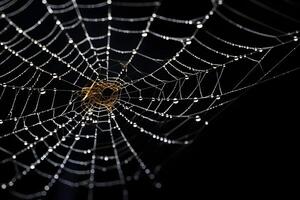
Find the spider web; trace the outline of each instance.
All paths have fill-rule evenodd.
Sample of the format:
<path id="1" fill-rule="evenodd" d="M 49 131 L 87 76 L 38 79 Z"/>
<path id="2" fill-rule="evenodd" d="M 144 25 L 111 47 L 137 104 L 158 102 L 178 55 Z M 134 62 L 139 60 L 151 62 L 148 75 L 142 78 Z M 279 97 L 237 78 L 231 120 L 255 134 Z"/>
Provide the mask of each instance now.
<path id="1" fill-rule="evenodd" d="M 57 182 L 73 187 L 88 187 L 88 197 L 92 200 L 96 187 L 121 187 L 123 199 L 127 199 L 126 183 L 146 176 L 157 188 L 161 186 L 155 177 L 155 165 L 151 161 L 156 149 L 166 145 L 176 147 L 190 144 L 204 126 L 226 105 L 238 98 L 242 93 L 258 84 L 291 72 L 298 68 L 281 64 L 297 50 L 299 33 L 293 26 L 290 30 L 285 30 L 256 19 L 238 10 L 226 2 L 211 0 L 209 8 L 202 16 L 190 19 L 181 19 L 160 15 L 161 2 L 116 2 L 111 0 L 89 4 L 72 0 L 56 4 L 51 1 L 30 1 L 4 0 L 0 2 L 1 19 L 0 44 L 0 96 L 1 112 L 0 116 L 1 188 L 23 199 L 33 199 L 45 196 Z M 118 100 L 111 111 L 103 107 L 92 106 L 88 108 L 82 106 L 82 88 L 102 80 L 117 82 L 122 87 Z M 265 4 L 250 0 L 252 4 L 274 15 L 279 19 L 287 20 L 299 25 L 299 21 L 275 10 Z M 24 186 L 34 176 L 37 184 L 29 189 Z M 164 157 L 164 153 L 156 156 L 158 161 Z M 225 23 L 226 31 L 220 25 Z M 38 8 L 39 12 L 29 13 Z"/>

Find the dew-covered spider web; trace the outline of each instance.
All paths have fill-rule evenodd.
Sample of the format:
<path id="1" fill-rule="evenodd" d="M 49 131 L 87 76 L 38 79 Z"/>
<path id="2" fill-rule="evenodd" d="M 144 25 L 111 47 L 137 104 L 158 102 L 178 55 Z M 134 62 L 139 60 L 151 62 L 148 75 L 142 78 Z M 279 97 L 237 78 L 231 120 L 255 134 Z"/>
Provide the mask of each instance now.
<path id="1" fill-rule="evenodd" d="M 0 5 L 0 133 L 0 188 L 22 199 L 39 199 L 47 195 L 58 184 L 63 184 L 73 188 L 85 188 L 88 199 L 93 199 L 99 188 L 115 187 L 120 188 L 120 196 L 127 200 L 128 194 L 126 186 L 129 182 L 143 178 L 150 180 L 156 188 L 162 186 L 156 179 L 156 168 L 165 156 L 179 147 L 190 144 L 199 133 L 222 108 L 238 98 L 242 93 L 258 84 L 296 70 L 297 66 L 286 64 L 287 60 L 295 54 L 299 45 L 299 21 L 289 13 L 284 13 L 279 7 L 274 7 L 269 3 L 256 0 L 242 1 L 249 10 L 237 9 L 235 1 L 205 0 L 196 17 L 168 15 L 166 11 L 172 7 L 172 2 L 95 1 L 65 0 L 61 1 L 39 0 L 20 1 L 16 0 L 1 0 Z M 292 3 L 282 2 L 285 7 L 293 7 Z M 255 12 L 265 14 L 256 16 Z"/>

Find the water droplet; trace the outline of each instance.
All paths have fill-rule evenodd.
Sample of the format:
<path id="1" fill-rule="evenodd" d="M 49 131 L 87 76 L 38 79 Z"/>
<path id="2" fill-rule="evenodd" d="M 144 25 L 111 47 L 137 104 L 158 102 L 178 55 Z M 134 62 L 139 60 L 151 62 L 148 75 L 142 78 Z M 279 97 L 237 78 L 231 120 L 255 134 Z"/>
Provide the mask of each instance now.
<path id="1" fill-rule="evenodd" d="M 45 186 L 44 189 L 46 191 L 48 191 L 50 189 L 49 186 Z"/>
<path id="2" fill-rule="evenodd" d="M 191 44 L 191 40 L 189 38 L 186 42 L 186 45 L 190 45 Z"/>
<path id="3" fill-rule="evenodd" d="M 162 186 L 162 184 L 158 182 L 155 184 L 156 189 L 157 187 L 159 190 Z"/>
<path id="4" fill-rule="evenodd" d="M 177 98 L 174 98 L 173 101 L 174 104 L 178 104 L 178 102 L 179 102 Z"/>
<path id="5" fill-rule="evenodd" d="M 40 91 L 40 95 L 41 93 L 42 95 L 46 93 L 47 92 L 43 89 L 41 89 Z"/>
<path id="6" fill-rule="evenodd" d="M 1 187 L 3 190 L 7 188 L 7 185 L 6 184 L 2 184 Z"/>
<path id="7" fill-rule="evenodd" d="M 300 39 L 296 36 L 295 35 L 293 39 L 295 42 L 299 40 Z"/>
<path id="8" fill-rule="evenodd" d="M 148 34 L 145 32 L 143 32 L 142 35 L 142 37 L 146 37 Z"/>
<path id="9" fill-rule="evenodd" d="M 198 114 L 196 117 L 195 115 L 195 120 L 196 122 L 200 122 L 201 120 L 200 116 Z"/>
<path id="10" fill-rule="evenodd" d="M 204 26 L 203 25 L 201 22 L 197 22 L 197 26 L 195 26 L 199 29 L 200 29 Z"/>

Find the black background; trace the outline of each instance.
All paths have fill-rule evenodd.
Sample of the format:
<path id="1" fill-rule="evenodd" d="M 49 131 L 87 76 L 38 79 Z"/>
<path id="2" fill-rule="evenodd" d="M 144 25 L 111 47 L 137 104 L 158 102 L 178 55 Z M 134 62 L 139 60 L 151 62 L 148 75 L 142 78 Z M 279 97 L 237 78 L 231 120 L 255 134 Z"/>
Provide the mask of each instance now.
<path id="1" fill-rule="evenodd" d="M 269 81 L 251 89 L 228 107 L 201 132 L 194 143 L 175 154 L 164 163 L 158 177 L 162 183 L 162 188 L 158 190 L 146 183 L 140 182 L 130 186 L 129 199 L 194 199 L 235 198 L 266 198 L 291 195 L 296 193 L 297 174 L 299 167 L 297 149 L 298 145 L 300 100 L 299 94 L 300 78 L 300 72 L 297 71 L 274 80 Z M 176 2 L 172 1 L 166 1 L 172 8 L 180 12 L 179 17 L 196 10 L 202 0 Z M 61 199 L 67 199 L 63 193 L 74 192 L 71 188 L 61 191 Z M 299 67 L 299 60 L 296 59 L 289 63 Z M 3 194 L 0 199 L 11 200 Z M 85 195 L 79 196 L 75 199 L 85 199 Z M 110 200 L 110 195 L 102 197 Z M 72 195 L 66 195 L 70 200 Z M 294 54 L 299 54 L 299 51 Z"/>
<path id="2" fill-rule="evenodd" d="M 194 143 L 173 157 L 164 167 L 160 173 L 163 181 L 162 194 L 159 199 L 202 199 L 233 198 L 238 199 L 253 198 L 288 198 L 296 195 L 297 189 L 296 182 L 299 177 L 297 172 L 299 168 L 297 160 L 299 153 L 298 145 L 299 137 L 299 125 L 300 97 L 299 93 L 300 79 L 300 71 L 293 73 L 262 84 L 249 90 L 214 119 L 203 131 Z M 299 50 L 294 53 L 294 57 L 289 64 L 299 68 Z M 282 1 L 261 1 L 277 7 Z M 238 2 L 244 4 L 240 1 L 225 1 L 233 4 Z M 288 14 L 288 10 L 281 10 Z"/>
<path id="3" fill-rule="evenodd" d="M 199 199 L 203 197 L 211 197 L 203 199 L 210 199 L 217 196 L 222 197 L 237 197 L 242 198 L 251 197 L 255 198 L 260 197 L 293 196 L 296 192 L 297 169 L 299 169 L 299 165 L 297 161 L 299 134 L 299 108 L 300 97 L 296 94 L 300 83 L 299 72 L 280 79 L 266 83 L 250 91 L 229 107 L 203 131 L 202 135 L 189 147 L 184 150 L 168 163 L 162 172 L 162 177 L 166 180 L 164 196 L 166 197 L 170 195 L 171 199 Z"/>
<path id="4" fill-rule="evenodd" d="M 299 91 L 300 81 L 300 72 L 296 71 L 280 78 L 261 84 L 249 90 L 229 106 L 219 115 L 214 120 L 210 121 L 209 126 L 204 129 L 194 143 L 176 154 L 163 165 L 160 174 L 160 178 L 162 182 L 162 187 L 160 191 L 154 189 L 145 193 L 145 188 L 138 188 L 130 195 L 136 199 L 201 199 L 234 198 L 238 199 L 253 198 L 287 198 L 296 195 L 297 190 L 296 181 L 297 183 L 299 165 L 297 161 L 298 154 L 300 99 Z M 200 1 L 180 1 L 177 6 L 166 0 L 173 9 L 178 9 L 182 11 L 180 15 L 189 15 L 200 7 Z M 292 65 L 296 68 L 299 67 L 299 49 L 291 57 L 286 65 Z M 278 8 L 284 1 L 261 1 Z M 237 3 L 244 4 L 240 1 L 232 1 L 225 1 L 233 5 Z M 281 10 L 294 16 L 287 10 Z M 262 16 L 268 13 L 256 13 Z M 298 24 L 295 29 L 300 29 Z M 283 30 L 287 27 L 281 26 Z"/>

